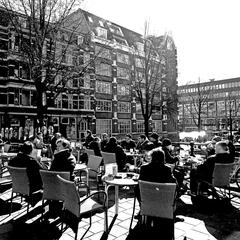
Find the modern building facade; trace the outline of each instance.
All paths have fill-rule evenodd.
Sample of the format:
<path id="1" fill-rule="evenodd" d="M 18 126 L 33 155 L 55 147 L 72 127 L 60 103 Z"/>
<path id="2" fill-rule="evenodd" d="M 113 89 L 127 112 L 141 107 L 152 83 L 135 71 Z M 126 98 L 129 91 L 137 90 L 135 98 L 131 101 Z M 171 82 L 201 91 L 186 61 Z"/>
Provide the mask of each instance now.
<path id="1" fill-rule="evenodd" d="M 224 134 L 239 131 L 240 125 L 240 78 L 234 78 L 232 79 L 216 80 L 212 80 L 205 82 L 180 86 L 178 88 L 178 96 L 179 102 L 178 106 L 179 116 L 179 131 L 190 131 L 199 130 L 198 127 L 202 130 L 208 131 L 206 132 L 211 135 L 218 134 Z M 200 101 L 200 111 L 199 108 L 199 104 L 196 103 Z"/>
<path id="2" fill-rule="evenodd" d="M 137 62 L 132 52 L 132 45 L 137 43 L 138 49 L 142 50 L 142 35 L 80 9 L 69 16 L 68 25 L 75 21 L 81 21 L 75 35 L 76 40 L 73 44 L 71 50 L 66 56 L 64 64 L 71 66 L 76 62 L 89 63 L 83 76 L 68 83 L 68 89 L 57 96 L 55 100 L 49 99 L 47 94 L 46 100 L 49 105 L 45 119 L 46 131 L 50 128 L 60 132 L 71 139 L 82 139 L 87 128 L 99 135 L 104 132 L 114 135 L 119 136 L 131 133 L 136 136 L 144 132 L 144 124 L 140 106 L 134 94 L 134 76 L 131 71 L 132 64 Z M 26 69 L 19 40 L 8 23 L 4 22 L 2 17 L 0 25 L 0 125 L 2 137 L 20 139 L 25 135 L 33 135 L 36 124 L 36 95 L 35 88 Z M 169 132 L 176 137 L 177 131 L 177 115 L 169 116 L 166 109 L 170 101 L 166 101 L 176 96 L 177 86 L 177 71 L 176 48 L 171 37 L 162 36 L 158 38 L 159 50 L 165 56 L 164 73 L 161 79 L 162 83 L 162 91 L 160 95 L 161 100 L 167 99 L 164 103 L 165 107 L 153 113 L 150 123 L 150 130 L 165 135 Z M 68 37 L 68 33 L 63 31 L 61 39 L 61 45 Z M 173 107 L 177 108 L 176 101 L 172 101 Z M 4 10 L 0 10 L 2 15 L 4 15 Z"/>

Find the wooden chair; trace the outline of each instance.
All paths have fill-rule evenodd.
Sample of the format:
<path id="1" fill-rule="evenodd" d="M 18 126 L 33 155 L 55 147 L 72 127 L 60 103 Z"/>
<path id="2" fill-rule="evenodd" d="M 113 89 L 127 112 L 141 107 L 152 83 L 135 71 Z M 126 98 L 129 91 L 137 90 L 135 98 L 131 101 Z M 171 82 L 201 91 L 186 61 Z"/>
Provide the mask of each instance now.
<path id="1" fill-rule="evenodd" d="M 70 178 L 70 172 L 60 172 L 54 171 L 40 170 L 40 174 L 42 179 L 43 185 L 42 205 L 42 206 L 44 210 L 44 200 L 61 201 L 63 201 L 63 194 L 62 194 L 60 186 L 58 177 L 56 176 L 58 175 L 65 179 L 69 180 Z"/>
<path id="2" fill-rule="evenodd" d="M 213 198 L 219 198 L 216 188 L 221 189 L 219 190 L 224 189 L 224 192 L 221 192 L 225 198 L 227 196 L 226 191 L 227 190 L 229 190 L 229 198 L 230 196 L 230 177 L 232 169 L 233 169 L 234 163 L 229 163 L 225 164 L 215 163 L 212 180 L 212 183 L 211 183 L 204 181 L 199 181 L 198 184 L 197 194 L 200 195 L 201 195 L 201 189 L 203 184 L 213 191 L 212 192 Z"/>
<path id="3" fill-rule="evenodd" d="M 144 218 L 147 217 L 156 217 L 170 220 L 171 222 L 171 227 L 172 239 L 174 239 L 174 214 L 175 206 L 176 188 L 176 184 L 174 183 L 158 183 L 142 181 L 140 179 L 139 183 L 141 200 L 141 214 Z"/>
<path id="4" fill-rule="evenodd" d="M 11 203 L 10 214 L 8 215 L 11 215 L 12 211 L 12 204 L 14 196 L 13 197 L 14 192 L 16 195 L 15 197 L 19 196 L 24 197 L 29 197 L 29 201 L 31 198 L 33 193 L 30 190 L 30 184 L 29 179 L 27 173 L 27 169 L 25 168 L 21 168 L 8 166 L 8 169 L 10 174 L 12 178 L 12 186 Z M 27 209 L 27 215 L 29 211 L 29 202 L 28 200 Z"/>
<path id="5" fill-rule="evenodd" d="M 115 153 L 101 152 L 102 158 L 103 156 L 104 165 L 112 163 L 116 163 L 116 157 Z"/>
<path id="6" fill-rule="evenodd" d="M 77 218 L 79 224 L 81 220 L 83 215 L 86 216 L 86 214 L 90 214 L 90 225 L 81 238 L 82 240 L 90 228 L 92 223 L 92 214 L 98 210 L 103 209 L 105 213 L 105 220 L 104 229 L 106 233 L 108 231 L 107 218 L 107 209 L 106 202 L 107 196 L 105 192 L 103 191 L 99 191 L 94 193 L 83 199 L 80 199 L 80 197 L 74 182 L 69 181 L 64 179 L 59 176 L 58 177 L 60 181 L 60 187 L 63 194 L 64 210 L 69 212 L 74 216 Z M 104 196 L 104 200 L 102 205 L 98 203 L 93 200 L 91 198 L 98 194 L 102 194 Z M 75 240 L 77 240 L 78 228 L 78 224 L 77 225 L 75 231 Z M 63 218 L 63 222 L 64 220 L 66 218 Z"/>

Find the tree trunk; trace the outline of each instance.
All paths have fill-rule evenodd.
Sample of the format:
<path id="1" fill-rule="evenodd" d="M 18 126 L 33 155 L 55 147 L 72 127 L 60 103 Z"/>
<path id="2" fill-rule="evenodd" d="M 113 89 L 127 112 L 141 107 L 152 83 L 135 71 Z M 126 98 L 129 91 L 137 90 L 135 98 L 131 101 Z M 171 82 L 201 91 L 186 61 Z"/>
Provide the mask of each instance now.
<path id="1" fill-rule="evenodd" d="M 145 134 L 148 139 L 149 136 L 149 119 L 148 118 L 144 118 L 144 122 Z"/>

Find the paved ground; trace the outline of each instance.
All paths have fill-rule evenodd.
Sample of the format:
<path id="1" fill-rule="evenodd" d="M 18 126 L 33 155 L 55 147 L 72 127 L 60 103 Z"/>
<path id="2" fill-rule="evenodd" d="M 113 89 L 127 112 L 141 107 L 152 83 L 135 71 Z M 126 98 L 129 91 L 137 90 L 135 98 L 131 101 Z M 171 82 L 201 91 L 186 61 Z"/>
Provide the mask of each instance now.
<path id="1" fill-rule="evenodd" d="M 216 212 L 214 204 L 205 209 L 195 208 L 192 204 L 190 198 L 186 194 L 177 202 L 177 215 L 185 220 L 184 221 L 175 223 L 175 239 L 179 240 L 183 240 L 185 236 L 188 240 L 211 240 L 215 239 L 234 240 L 240 239 L 240 218 L 239 203 L 232 203 L 235 207 L 225 207 L 221 206 Z M 33 225 L 41 215 L 39 214 L 40 206 L 39 208 L 40 202 L 32 211 L 33 218 L 27 221 L 28 225 L 24 224 L 26 213 L 26 208 L 22 207 L 20 210 L 16 211 L 10 216 L 4 213 L 8 212 L 7 207 L 0 207 L 0 239 L 22 239 L 20 234 L 30 234 L 35 233 L 35 238 L 23 238 L 26 239 L 42 239 L 46 240 L 54 239 L 54 237 L 46 236 L 46 232 L 58 235 L 59 233 L 58 229 L 56 228 L 58 221 L 52 223 L 54 227 L 41 233 L 38 225 Z M 133 201 L 133 193 L 131 189 L 121 189 L 119 197 L 120 197 L 120 201 L 119 214 L 111 230 L 107 239 L 112 240 L 135 239 L 139 239 L 139 230 L 143 229 L 138 227 L 135 219 L 133 223 L 134 230 L 129 235 L 129 226 L 132 213 Z M 103 234 L 103 213 L 99 213 L 93 216 L 93 223 L 91 228 L 86 235 L 84 239 L 91 240 L 100 240 Z M 69 228 L 61 235 L 60 240 L 74 240 L 74 232 Z M 114 192 L 111 192 L 109 214 L 109 221 L 111 224 L 115 209 L 113 199 Z M 88 219 L 83 219 L 79 226 L 79 239 L 88 226 Z M 2 193 L 0 197 L 4 200 L 9 198 L 12 190 L 10 189 Z M 8 232 L 12 232 L 13 228 L 17 236 L 10 238 Z M 161 230 L 159 230 L 159 236 L 155 238 L 167 240 L 161 237 Z M 12 219 L 14 219 L 17 224 L 12 224 Z M 44 229 L 48 229 L 48 226 L 44 225 Z M 20 205 L 16 204 L 16 208 Z M 137 205 L 137 212 L 139 208 Z M 43 234 L 44 237 L 39 236 Z"/>

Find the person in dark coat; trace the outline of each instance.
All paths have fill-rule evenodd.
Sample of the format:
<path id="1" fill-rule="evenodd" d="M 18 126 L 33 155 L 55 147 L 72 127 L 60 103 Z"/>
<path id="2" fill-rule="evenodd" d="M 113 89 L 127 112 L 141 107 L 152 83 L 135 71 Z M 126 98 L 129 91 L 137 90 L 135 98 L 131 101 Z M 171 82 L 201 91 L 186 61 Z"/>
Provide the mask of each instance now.
<path id="1" fill-rule="evenodd" d="M 228 151 L 228 147 L 226 142 L 225 141 L 221 141 L 216 143 L 216 147 L 215 148 L 216 154 L 209 157 L 207 159 L 203 164 L 199 165 L 196 169 L 192 169 L 191 173 L 190 174 L 190 188 L 192 193 L 196 193 L 197 189 L 197 185 L 198 181 L 205 181 L 210 183 L 212 182 L 212 178 L 215 165 L 215 163 L 232 163 L 234 162 L 234 158 L 232 156 Z"/>
<path id="2" fill-rule="evenodd" d="M 117 144 L 117 141 L 115 137 L 111 137 L 109 140 L 109 141 L 104 150 L 104 152 L 115 153 L 116 157 L 116 161 L 118 166 L 118 171 L 122 171 L 125 170 L 126 164 L 126 155 L 121 146 Z"/>
<path id="3" fill-rule="evenodd" d="M 137 150 L 139 150 L 139 152 L 143 153 L 146 149 L 146 147 L 149 143 L 149 141 L 145 135 L 143 134 L 142 133 L 139 137 L 139 139 L 138 143 L 136 147 Z"/>
<path id="4" fill-rule="evenodd" d="M 58 133 L 55 133 L 53 137 L 52 137 L 50 141 L 52 153 L 54 154 L 57 148 L 56 141 L 57 143 L 57 140 L 61 138 L 61 133 L 57 132 Z"/>
<path id="5" fill-rule="evenodd" d="M 15 157 L 9 161 L 8 165 L 13 167 L 26 168 L 30 184 L 30 191 L 33 192 L 37 191 L 42 189 L 42 181 L 39 170 L 43 169 L 47 170 L 47 167 L 39 161 L 31 157 L 31 154 L 33 150 L 33 145 L 31 142 L 27 141 L 22 145 L 19 152 L 16 157 Z"/>
<path id="6" fill-rule="evenodd" d="M 162 145 L 162 150 L 164 151 L 165 155 L 165 159 L 166 163 L 170 164 L 174 164 L 178 162 L 179 160 L 180 159 L 176 156 L 172 156 L 172 152 L 171 154 L 172 148 L 172 143 L 170 139 L 166 138 L 164 140 L 163 138 Z"/>
<path id="7" fill-rule="evenodd" d="M 109 138 L 107 133 L 103 133 L 102 135 L 101 144 L 100 142 L 101 151 L 104 151 L 104 149 L 106 146 L 109 140 Z"/>
<path id="8" fill-rule="evenodd" d="M 207 147 L 207 157 L 214 155 L 215 155 L 215 147 L 217 142 L 221 141 L 221 137 L 217 136 L 216 136 L 212 138 L 211 142 Z"/>
<path id="9" fill-rule="evenodd" d="M 100 141 L 101 140 L 97 137 L 95 137 L 93 141 L 89 144 L 89 149 L 90 149 L 94 150 L 94 154 L 97 156 L 101 157 Z"/>
<path id="10" fill-rule="evenodd" d="M 83 145 L 84 146 L 87 148 L 89 148 L 90 141 L 91 143 L 94 139 L 94 138 L 91 131 L 89 130 L 87 130 L 86 133 L 86 137 L 85 141 Z"/>
<path id="11" fill-rule="evenodd" d="M 132 139 L 132 136 L 130 134 L 126 134 L 125 141 L 124 139 L 121 143 L 122 148 L 128 151 L 130 151 L 130 149 L 134 149 L 136 148 L 136 144 L 135 143 Z"/>
<path id="12" fill-rule="evenodd" d="M 69 141 L 63 138 L 61 138 L 57 140 L 57 153 L 54 154 L 54 158 L 51 165 L 50 170 L 51 171 L 63 171 L 70 172 L 70 180 L 73 181 L 75 176 L 74 173 L 74 169 L 76 165 L 76 160 L 74 156 L 72 155 L 71 150 L 71 146 Z"/>
<path id="13" fill-rule="evenodd" d="M 150 136 L 149 140 L 153 143 L 155 149 L 156 148 L 161 147 L 162 144 L 160 140 L 159 142 L 159 135 L 156 133 L 152 133 Z"/>

